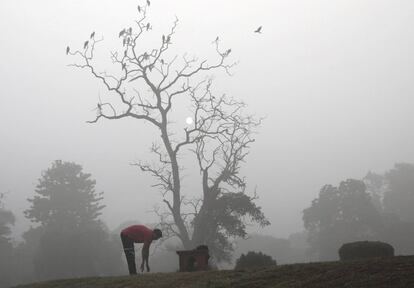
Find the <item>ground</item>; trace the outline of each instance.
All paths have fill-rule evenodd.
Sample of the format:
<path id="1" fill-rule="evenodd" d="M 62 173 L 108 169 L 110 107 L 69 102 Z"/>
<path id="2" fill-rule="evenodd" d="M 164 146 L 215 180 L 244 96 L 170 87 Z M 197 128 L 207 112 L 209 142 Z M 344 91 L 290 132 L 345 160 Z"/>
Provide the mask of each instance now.
<path id="1" fill-rule="evenodd" d="M 283 265 L 251 270 L 231 271 L 215 271 L 184 273 L 152 273 L 136 276 L 91 278 L 62 280 L 31 284 L 17 287 L 22 288 L 128 288 L 201 288 L 240 287 L 251 288 L 276 287 L 281 288 L 304 287 L 308 288 L 319 287 L 362 287 L 367 288 L 371 287 L 380 288 L 407 287 L 414 287 L 414 256 L 399 256 L 386 259 L 374 259 L 345 262 L 329 262 Z"/>

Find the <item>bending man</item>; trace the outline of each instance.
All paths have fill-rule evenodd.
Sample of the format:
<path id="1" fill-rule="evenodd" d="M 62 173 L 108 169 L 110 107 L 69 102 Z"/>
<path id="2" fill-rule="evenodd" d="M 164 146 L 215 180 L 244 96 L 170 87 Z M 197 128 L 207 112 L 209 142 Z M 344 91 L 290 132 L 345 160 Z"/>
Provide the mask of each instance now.
<path id="1" fill-rule="evenodd" d="M 147 273 L 151 270 L 148 263 L 149 253 L 149 248 L 153 240 L 156 240 L 162 237 L 162 233 L 161 230 L 157 229 L 152 230 L 143 225 L 132 225 L 122 230 L 120 235 L 121 237 L 123 247 L 128 264 L 129 274 L 133 275 L 137 274 L 135 260 L 135 256 L 134 243 L 143 243 L 142 252 L 142 257 L 141 272 L 145 271 L 144 270 L 144 266 L 146 263 Z"/>

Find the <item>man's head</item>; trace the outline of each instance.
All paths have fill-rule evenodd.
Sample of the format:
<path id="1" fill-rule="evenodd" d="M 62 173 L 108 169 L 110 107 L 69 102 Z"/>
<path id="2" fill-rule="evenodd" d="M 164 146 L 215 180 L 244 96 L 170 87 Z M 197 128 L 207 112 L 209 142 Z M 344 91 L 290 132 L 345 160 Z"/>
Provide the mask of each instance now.
<path id="1" fill-rule="evenodd" d="M 153 232 L 153 240 L 156 240 L 162 237 L 162 231 L 159 229 L 154 229 Z"/>

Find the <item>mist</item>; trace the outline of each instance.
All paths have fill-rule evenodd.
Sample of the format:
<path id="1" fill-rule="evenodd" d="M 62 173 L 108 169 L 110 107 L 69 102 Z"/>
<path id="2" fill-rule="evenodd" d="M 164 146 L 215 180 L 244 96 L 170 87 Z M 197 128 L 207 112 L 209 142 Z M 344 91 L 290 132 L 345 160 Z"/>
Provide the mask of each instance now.
<path id="1" fill-rule="evenodd" d="M 267 235 L 273 239 L 288 239 L 292 234 L 304 232 L 303 210 L 309 207 L 325 184 L 337 186 L 346 179 L 363 179 L 369 171 L 384 175 L 398 163 L 414 163 L 414 96 L 414 34 L 414 3 L 410 1 L 304 1 L 215 1 L 201 2 L 188 0 L 153 1 L 148 16 L 153 26 L 145 43 L 152 48 L 164 33 L 168 32 L 177 17 L 179 21 L 171 46 L 171 55 L 193 55 L 199 59 L 214 59 L 214 39 L 219 36 L 221 46 L 231 49 L 230 61 L 238 63 L 231 70 L 231 77 L 223 71 L 205 73 L 214 79 L 213 90 L 216 95 L 226 94 L 246 103 L 246 112 L 263 118 L 239 173 L 247 179 L 247 195 L 257 194 L 256 204 L 270 222 L 268 226 L 248 225 L 248 233 Z M 142 161 L 155 161 L 150 149 L 153 142 L 160 143 L 160 132 L 147 123 L 130 119 L 110 120 L 102 119 L 92 124 L 87 122 L 95 119 L 97 102 L 112 99 L 105 87 L 86 70 L 70 66 L 77 60 L 65 54 L 66 46 L 80 50 L 93 30 L 101 41 L 96 46 L 97 65 L 104 68 L 110 61 L 110 52 L 123 49 L 118 34 L 121 29 L 133 25 L 137 15 L 137 1 L 53 1 L 36 1 L 20 0 L 0 2 L 0 24 L 2 28 L 0 106 L 0 158 L 2 162 L 0 174 L 0 192 L 4 193 L 3 204 L 5 209 L 12 211 L 16 219 L 11 229 L 11 237 L 15 244 L 22 240 L 22 235 L 33 224 L 22 213 L 30 207 L 29 198 L 33 198 L 38 181 L 55 160 L 75 162 L 96 181 L 96 192 L 104 192 L 102 203 L 106 205 L 100 218 L 112 232 L 128 221 L 144 224 L 158 223 L 159 219 L 153 210 L 162 203 L 162 196 L 153 178 L 132 164 Z M 192 197 L 200 196 L 200 173 L 188 150 L 183 156 L 183 193 Z M 185 100 L 174 107 L 175 133 L 181 134 L 191 113 Z M 284 257 L 286 263 L 310 259 L 296 255 Z M 262 25 L 261 33 L 253 32 Z"/>

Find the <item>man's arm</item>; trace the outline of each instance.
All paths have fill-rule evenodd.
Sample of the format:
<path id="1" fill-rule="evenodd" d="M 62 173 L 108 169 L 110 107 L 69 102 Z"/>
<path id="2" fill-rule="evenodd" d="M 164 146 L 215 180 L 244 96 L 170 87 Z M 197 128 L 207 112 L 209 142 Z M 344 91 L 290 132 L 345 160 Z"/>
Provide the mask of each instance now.
<path id="1" fill-rule="evenodd" d="M 150 270 L 150 268 L 148 262 L 149 255 L 149 251 L 150 243 L 144 243 L 142 250 L 142 257 L 141 272 L 145 271 L 144 270 L 144 266 L 146 262 L 147 272 L 151 271 Z"/>

